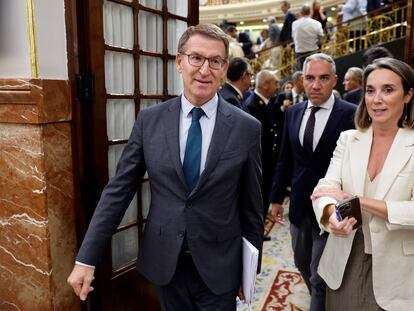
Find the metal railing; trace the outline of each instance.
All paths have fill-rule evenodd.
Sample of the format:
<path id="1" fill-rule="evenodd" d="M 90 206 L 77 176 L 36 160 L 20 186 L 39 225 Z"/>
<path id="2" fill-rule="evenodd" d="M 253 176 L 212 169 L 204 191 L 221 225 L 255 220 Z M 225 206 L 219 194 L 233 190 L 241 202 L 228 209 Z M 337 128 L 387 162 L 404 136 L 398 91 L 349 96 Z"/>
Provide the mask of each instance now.
<path id="1" fill-rule="evenodd" d="M 208 0 L 207 2 L 203 4 L 201 0 L 200 3 L 200 4 L 204 6 L 215 5 L 233 4 L 244 3 L 249 2 L 253 2 L 256 0 Z"/>
<path id="2" fill-rule="evenodd" d="M 335 58 L 347 55 L 369 47 L 373 45 L 379 45 L 397 39 L 405 37 L 407 29 L 407 2 L 403 1 L 372 12 L 364 16 L 350 20 L 346 22 L 341 22 L 328 28 L 321 47 L 318 51 L 328 54 Z M 255 73 L 263 69 L 275 70 L 280 78 L 285 78 L 297 70 L 294 49 L 290 41 L 263 50 L 257 53 L 255 58 L 251 60 L 252 71 Z"/>

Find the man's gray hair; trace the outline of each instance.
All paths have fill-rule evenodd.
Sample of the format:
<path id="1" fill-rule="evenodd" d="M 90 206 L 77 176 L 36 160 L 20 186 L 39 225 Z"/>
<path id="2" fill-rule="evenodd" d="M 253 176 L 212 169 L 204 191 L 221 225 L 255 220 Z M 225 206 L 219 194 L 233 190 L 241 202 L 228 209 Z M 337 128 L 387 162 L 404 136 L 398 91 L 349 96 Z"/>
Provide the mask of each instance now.
<path id="1" fill-rule="evenodd" d="M 323 60 L 331 64 L 332 73 L 335 75 L 336 73 L 336 67 L 335 62 L 332 57 L 326 54 L 322 53 L 317 53 L 311 55 L 306 58 L 304 63 L 303 66 L 303 71 L 306 76 L 306 71 L 308 63 L 312 61 L 321 60 Z"/>
<path id="2" fill-rule="evenodd" d="M 350 72 L 352 80 L 353 80 L 357 81 L 361 86 L 362 84 L 363 70 L 361 68 L 357 67 L 352 67 L 348 68 L 347 72 Z"/>
<path id="3" fill-rule="evenodd" d="M 297 71 L 293 73 L 291 79 L 294 84 L 296 84 L 298 80 L 303 74 L 303 72 L 301 71 Z"/>
<path id="4" fill-rule="evenodd" d="M 256 89 L 260 87 L 262 85 L 268 81 L 271 76 L 275 76 L 274 75 L 270 70 L 262 70 L 256 75 L 255 86 Z"/>

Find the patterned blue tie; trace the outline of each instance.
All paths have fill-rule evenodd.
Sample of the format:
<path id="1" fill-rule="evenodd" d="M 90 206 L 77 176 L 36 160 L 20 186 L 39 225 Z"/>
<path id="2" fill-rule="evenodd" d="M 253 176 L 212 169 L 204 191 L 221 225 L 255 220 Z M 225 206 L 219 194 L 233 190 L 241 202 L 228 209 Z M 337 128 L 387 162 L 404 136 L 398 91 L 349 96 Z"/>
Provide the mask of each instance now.
<path id="1" fill-rule="evenodd" d="M 202 134 L 200 125 L 199 121 L 204 112 L 201 108 L 193 108 L 191 112 L 192 116 L 192 122 L 188 134 L 183 164 L 183 170 L 185 178 L 188 188 L 190 192 L 194 189 L 198 181 L 200 173 L 201 154 L 202 140 Z"/>

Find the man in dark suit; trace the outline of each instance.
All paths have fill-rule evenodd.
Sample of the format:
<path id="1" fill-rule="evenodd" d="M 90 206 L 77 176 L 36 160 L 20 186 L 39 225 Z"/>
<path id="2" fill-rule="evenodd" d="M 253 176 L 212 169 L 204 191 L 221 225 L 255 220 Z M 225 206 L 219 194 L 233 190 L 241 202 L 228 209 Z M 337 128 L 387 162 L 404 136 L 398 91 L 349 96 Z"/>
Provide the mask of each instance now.
<path id="1" fill-rule="evenodd" d="M 227 81 L 220 89 L 219 93 L 223 99 L 235 106 L 244 110 L 243 97 L 246 91 L 248 90 L 251 83 L 251 71 L 250 66 L 247 59 L 240 57 L 236 57 L 231 60 L 228 67 L 227 74 Z"/>
<path id="2" fill-rule="evenodd" d="M 362 99 L 362 81 L 363 69 L 356 67 L 349 67 L 344 77 L 343 85 L 346 92 L 343 96 L 343 99 L 354 104 L 358 105 Z"/>
<path id="3" fill-rule="evenodd" d="M 279 86 L 279 82 L 275 74 L 274 74 L 268 70 L 262 70 L 256 76 L 255 91 L 246 99 L 245 104 L 247 111 L 258 120 L 262 123 L 262 134 L 261 138 L 262 152 L 262 163 L 263 181 L 262 186 L 263 208 L 263 217 L 266 218 L 270 203 L 269 198 L 270 189 L 272 184 L 272 179 L 275 161 L 278 151 L 278 137 L 275 135 L 281 125 L 283 112 L 279 109 L 275 109 L 274 103 L 272 105 L 271 99 L 275 94 Z M 270 240 L 270 236 L 265 235 L 265 240 Z"/>
<path id="4" fill-rule="evenodd" d="M 292 74 L 291 80 L 293 83 L 293 89 L 289 92 L 282 92 L 278 94 L 276 101 L 276 107 L 280 107 L 281 111 L 285 111 L 290 105 L 299 103 L 307 99 L 306 95 L 304 91 L 303 80 L 303 71 L 297 71 Z"/>
<path id="5" fill-rule="evenodd" d="M 83 301 L 91 290 L 94 268 L 99 262 L 102 252 L 120 221 L 146 171 L 151 182 L 151 205 L 138 253 L 137 268 L 147 279 L 156 285 L 163 310 L 236 310 L 236 296 L 241 283 L 242 265 L 242 236 L 246 237 L 260 252 L 262 247 L 263 225 L 260 185 L 261 175 L 260 146 L 261 124 L 249 115 L 220 99 L 217 94 L 219 84 L 227 69 L 228 49 L 228 39 L 221 29 L 213 25 L 190 26 L 183 34 L 178 44 L 178 53 L 176 57 L 176 68 L 182 75 L 184 90 L 181 96 L 144 110 L 139 113 L 130 137 L 119 162 L 116 175 L 105 187 L 77 257 L 75 266 L 67 281 Z"/>
<path id="6" fill-rule="evenodd" d="M 348 129 L 355 128 L 353 118 L 356 106 L 334 97 L 332 91 L 336 84 L 337 80 L 335 64 L 332 58 L 325 54 L 314 54 L 306 59 L 304 65 L 304 86 L 309 100 L 292 106 L 286 111 L 281 148 L 274 176 L 270 199 L 272 203 L 272 215 L 277 222 L 283 223 L 283 209 L 282 205 L 285 189 L 289 184 L 291 188 L 289 218 L 291 225 L 292 244 L 295 263 L 302 275 L 311 293 L 311 311 L 320 311 L 325 310 L 325 284 L 317 273 L 318 263 L 326 242 L 327 234 L 320 235 L 320 230 L 314 215 L 310 196 L 319 179 L 324 177 L 334 150 L 336 146 L 336 142 L 341 132 Z"/>
<path id="7" fill-rule="evenodd" d="M 292 23 L 296 20 L 296 16 L 290 10 L 290 2 L 286 0 L 284 0 L 280 2 L 280 8 L 284 15 L 284 21 L 280 34 L 279 39 L 281 43 L 283 43 L 287 41 L 292 39 Z"/>

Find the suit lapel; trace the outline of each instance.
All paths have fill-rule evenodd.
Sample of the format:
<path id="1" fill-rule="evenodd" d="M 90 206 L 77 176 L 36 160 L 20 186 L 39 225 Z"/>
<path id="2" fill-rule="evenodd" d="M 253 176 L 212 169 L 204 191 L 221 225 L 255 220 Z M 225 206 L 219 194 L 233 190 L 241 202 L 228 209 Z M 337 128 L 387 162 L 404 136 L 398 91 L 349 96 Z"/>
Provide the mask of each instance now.
<path id="1" fill-rule="evenodd" d="M 216 120 L 212 137 L 208 151 L 204 170 L 200 176 L 199 180 L 197 184 L 192 193 L 196 192 L 200 188 L 201 188 L 211 172 L 213 171 L 224 148 L 228 139 L 233 124 L 232 117 L 231 109 L 226 105 L 219 99 L 217 111 Z"/>
<path id="2" fill-rule="evenodd" d="M 413 154 L 414 146 L 414 140 L 412 134 L 410 130 L 400 128 L 394 140 L 385 162 L 381 173 L 381 177 L 379 181 L 376 196 L 378 198 L 384 199 L 388 191 L 399 173 L 406 164 Z"/>
<path id="3" fill-rule="evenodd" d="M 172 162 L 182 183 L 186 186 L 186 184 L 182 168 L 182 165 L 180 157 L 179 142 L 179 130 L 181 103 L 181 97 L 176 97 L 178 98 L 172 100 L 173 102 L 165 112 L 163 116 L 163 126 L 166 138 L 167 145 L 171 156 Z"/>
<path id="4" fill-rule="evenodd" d="M 366 175 L 372 140 L 372 131 L 370 127 L 367 131 L 363 132 L 356 132 L 354 141 L 350 143 L 350 151 L 351 173 L 353 184 L 354 190 L 354 194 L 360 196 L 364 194 L 365 182 Z"/>
<path id="5" fill-rule="evenodd" d="M 293 124 L 292 128 L 294 135 L 295 142 L 293 143 L 296 144 L 304 153 L 303 147 L 300 142 L 299 135 L 300 128 L 305 111 L 307 107 L 307 100 L 306 102 L 299 104 L 296 105 L 301 105 L 303 106 L 299 109 L 297 111 L 293 119 Z"/>

